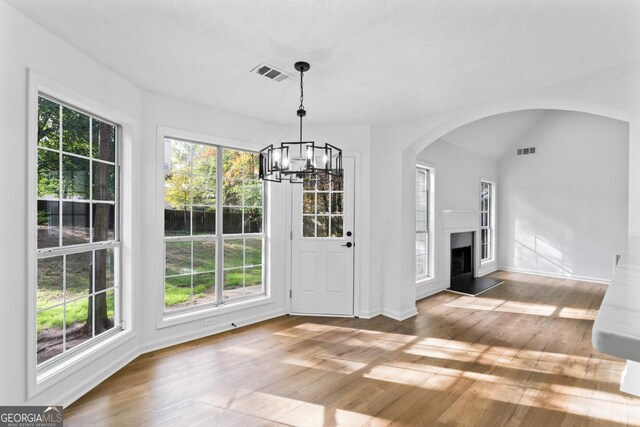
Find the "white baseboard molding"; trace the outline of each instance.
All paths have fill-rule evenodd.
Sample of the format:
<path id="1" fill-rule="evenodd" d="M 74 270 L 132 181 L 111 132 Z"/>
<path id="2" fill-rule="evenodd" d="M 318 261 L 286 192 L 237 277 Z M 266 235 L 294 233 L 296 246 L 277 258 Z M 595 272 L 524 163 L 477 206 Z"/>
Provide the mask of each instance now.
<path id="1" fill-rule="evenodd" d="M 611 281 L 608 279 L 596 278 L 584 276 L 563 274 L 540 271 L 509 267 L 501 266 L 496 270 L 501 270 L 511 272 L 527 274 L 539 276 L 551 277 L 565 279 L 576 280 L 595 283 L 609 285 Z"/>
<path id="2" fill-rule="evenodd" d="M 480 268 L 477 273 L 477 277 L 482 277 L 495 272 L 499 270 L 499 269 L 495 263 L 491 263 L 493 264 L 488 268 Z"/>
<path id="3" fill-rule="evenodd" d="M 621 381 L 620 389 L 622 392 L 630 394 L 636 396 L 640 396 L 640 363 L 628 360 L 626 366 L 622 374 Z"/>
<path id="4" fill-rule="evenodd" d="M 416 301 L 422 299 L 440 292 L 447 288 L 441 284 L 440 281 L 434 281 L 423 284 L 416 284 Z"/>
<path id="5" fill-rule="evenodd" d="M 365 319 L 370 319 L 377 316 L 382 314 L 382 309 L 380 308 L 376 308 L 368 311 L 361 310 L 359 314 L 359 317 Z"/>
<path id="6" fill-rule="evenodd" d="M 196 331 L 190 334 L 170 337 L 148 343 L 131 351 L 105 368 L 99 371 L 80 386 L 71 391 L 60 399 L 60 404 L 65 408 L 100 384 L 139 356 L 149 352 L 181 344 L 190 341 L 224 332 L 237 328 L 230 325 L 225 325 L 214 328 L 209 328 Z M 287 314 L 284 309 L 280 309 L 273 311 L 253 316 L 243 318 L 234 322 L 240 328 Z"/>
<path id="7" fill-rule="evenodd" d="M 413 308 L 406 311 L 402 313 L 394 310 L 384 309 L 382 310 L 382 314 L 387 317 L 391 318 L 395 320 L 402 321 L 417 315 L 417 307 L 413 307 Z"/>

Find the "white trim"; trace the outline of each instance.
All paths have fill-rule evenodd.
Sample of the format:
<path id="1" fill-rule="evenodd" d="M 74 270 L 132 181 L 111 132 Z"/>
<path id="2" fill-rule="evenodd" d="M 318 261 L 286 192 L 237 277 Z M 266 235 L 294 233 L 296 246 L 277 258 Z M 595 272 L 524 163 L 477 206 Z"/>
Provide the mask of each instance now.
<path id="1" fill-rule="evenodd" d="M 640 363 L 635 361 L 627 360 L 626 365 L 621 377 L 620 391 L 636 396 L 640 396 Z"/>
<path id="2" fill-rule="evenodd" d="M 385 316 L 393 319 L 398 321 L 402 321 L 415 316 L 418 314 L 417 307 L 412 308 L 407 310 L 402 313 L 394 310 L 383 309 L 381 314 Z"/>
<path id="3" fill-rule="evenodd" d="M 132 259 L 134 252 L 133 242 L 136 242 L 137 228 L 133 225 L 136 218 L 132 215 L 134 202 L 133 191 L 133 148 L 132 141 L 134 137 L 136 121 L 127 115 L 82 93 L 68 87 L 28 67 L 27 90 L 27 136 L 26 145 L 28 166 L 26 170 L 27 178 L 27 291 L 27 324 L 26 355 L 27 377 L 26 398 L 29 400 L 66 377 L 72 372 L 89 365 L 93 361 L 127 341 L 133 337 L 134 323 L 131 309 L 132 305 L 134 269 Z M 91 115 L 109 122 L 119 124 L 119 146 L 116 154 L 119 158 L 122 180 L 118 198 L 120 202 L 120 215 L 119 236 L 122 254 L 119 290 L 121 301 L 121 320 L 127 325 L 126 329 L 105 340 L 44 370 L 38 372 L 37 365 L 36 299 L 37 281 L 37 231 L 35 225 L 37 221 L 36 211 L 37 201 L 37 170 L 34 166 L 37 161 L 38 96 L 40 92 L 82 111 L 88 111 Z M 124 205 L 128 206 L 127 211 L 123 210 Z"/>
<path id="4" fill-rule="evenodd" d="M 373 309 L 368 311 L 361 310 L 360 312 L 360 316 L 357 316 L 364 319 L 370 319 L 377 316 L 382 314 L 382 309 L 378 307 L 378 308 Z"/>
<path id="5" fill-rule="evenodd" d="M 107 367 L 88 379 L 82 386 L 76 388 L 60 398 L 59 404 L 66 408 L 78 399 L 122 368 L 141 355 L 161 349 L 170 347 L 201 338 L 214 335 L 237 328 L 229 324 L 225 324 L 200 330 L 189 334 L 178 333 L 176 336 L 159 340 L 153 341 L 141 347 L 134 349 L 121 358 L 113 362 Z M 241 327 L 278 317 L 285 315 L 284 310 L 279 309 L 264 314 L 247 317 L 240 320 L 233 321 L 237 327 Z"/>
<path id="6" fill-rule="evenodd" d="M 560 274 L 548 272 L 533 270 L 501 266 L 496 269 L 501 270 L 509 272 L 528 274 L 532 275 L 565 279 L 582 281 L 601 284 L 609 285 L 611 282 L 611 280 L 607 279 L 576 275 L 572 275 Z"/>
<path id="7" fill-rule="evenodd" d="M 417 284 L 416 291 L 416 301 L 430 296 L 440 292 L 447 289 L 439 283 L 439 281 L 434 280 L 425 281 Z"/>

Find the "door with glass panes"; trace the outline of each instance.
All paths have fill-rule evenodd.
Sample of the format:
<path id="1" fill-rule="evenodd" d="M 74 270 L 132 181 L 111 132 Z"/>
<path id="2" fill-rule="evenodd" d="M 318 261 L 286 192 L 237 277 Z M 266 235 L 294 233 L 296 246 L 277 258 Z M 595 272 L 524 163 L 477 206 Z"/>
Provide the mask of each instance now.
<path id="1" fill-rule="evenodd" d="M 292 264 L 291 311 L 295 314 L 342 315 L 349 316 L 354 314 L 353 302 L 354 296 L 354 254 L 356 241 L 354 231 L 354 158 L 343 157 L 344 176 L 323 178 L 316 180 L 307 180 L 302 184 L 292 184 Z"/>

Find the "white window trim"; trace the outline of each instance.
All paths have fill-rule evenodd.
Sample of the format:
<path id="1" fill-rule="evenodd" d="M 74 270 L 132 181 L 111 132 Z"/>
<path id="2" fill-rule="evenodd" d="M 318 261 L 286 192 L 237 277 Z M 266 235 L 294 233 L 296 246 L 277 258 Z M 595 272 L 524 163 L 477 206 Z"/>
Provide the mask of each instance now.
<path id="1" fill-rule="evenodd" d="M 270 183 L 266 183 L 264 192 L 263 229 L 264 249 L 263 262 L 265 295 L 245 300 L 240 299 L 236 302 L 217 306 L 213 305 L 205 305 L 201 308 L 197 308 L 172 312 L 165 312 L 164 289 L 164 176 L 164 138 L 172 138 L 225 147 L 258 152 L 263 147 L 248 142 L 213 136 L 165 126 L 157 126 L 156 137 L 156 207 L 155 211 L 156 233 L 156 278 L 155 282 L 156 302 L 156 330 L 168 327 L 221 315 L 271 303 L 275 301 L 271 293 L 270 254 L 269 222 L 270 214 Z"/>
<path id="2" fill-rule="evenodd" d="M 496 262 L 497 242 L 496 238 L 497 218 L 497 185 L 495 180 L 490 179 L 480 178 L 480 189 L 483 182 L 491 185 L 491 201 L 489 214 L 490 228 L 490 257 L 483 260 L 480 253 L 478 257 L 480 260 L 480 266 L 485 266 Z M 482 213 L 482 209 L 480 206 L 480 210 Z M 482 230 L 481 225 L 479 230 Z M 481 249 L 480 245 L 477 246 L 480 248 Z"/>
<path id="3" fill-rule="evenodd" d="M 416 168 L 428 169 L 430 176 L 429 182 L 428 219 L 428 225 L 429 229 L 428 236 L 428 264 L 429 275 L 415 278 L 415 282 L 416 286 L 424 285 L 437 280 L 436 276 L 435 249 L 435 196 L 435 175 L 436 169 L 434 165 L 420 161 L 419 160 L 416 164 Z"/>
<path id="4" fill-rule="evenodd" d="M 131 143 L 135 127 L 135 120 L 119 111 L 100 102 L 89 96 L 70 88 L 31 69 L 28 69 L 28 88 L 27 101 L 28 107 L 27 128 L 27 194 L 28 198 L 27 229 L 28 264 L 27 277 L 27 316 L 28 328 L 26 344 L 27 348 L 27 399 L 30 399 L 82 368 L 87 366 L 101 356 L 114 350 L 135 336 L 132 319 L 132 291 L 133 273 L 131 257 L 121 255 L 120 282 L 121 320 L 125 327 L 110 334 L 79 351 L 69 353 L 69 357 L 61 357 L 57 362 L 37 368 L 37 334 L 35 326 L 37 319 L 37 230 L 35 226 L 37 222 L 37 167 L 37 145 L 38 95 L 42 93 L 74 107 L 119 125 L 119 143 L 121 176 L 120 187 L 120 245 L 122 253 L 131 253 L 131 245 L 136 232 L 132 226 L 132 217 L 123 215 L 122 205 L 130 206 L 134 199 L 131 176 L 133 159 L 133 152 Z"/>

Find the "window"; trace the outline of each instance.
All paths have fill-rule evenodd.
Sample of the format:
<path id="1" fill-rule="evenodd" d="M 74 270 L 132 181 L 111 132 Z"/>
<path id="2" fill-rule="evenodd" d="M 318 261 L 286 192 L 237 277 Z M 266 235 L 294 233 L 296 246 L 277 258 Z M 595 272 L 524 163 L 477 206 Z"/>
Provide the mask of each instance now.
<path id="1" fill-rule="evenodd" d="M 118 133 L 116 125 L 81 111 L 41 94 L 38 99 L 37 174 L 37 280 L 36 302 L 37 362 L 40 367 L 52 363 L 70 351 L 88 347 L 99 338 L 107 337 L 120 324 L 119 281 L 118 273 L 120 256 L 119 223 Z"/>
<path id="2" fill-rule="evenodd" d="M 424 279 L 432 276 L 430 266 L 431 240 L 429 235 L 431 218 L 430 211 L 431 207 L 430 205 L 431 171 L 423 167 L 416 167 L 416 197 L 415 201 L 416 207 L 416 279 Z"/>
<path id="3" fill-rule="evenodd" d="M 343 232 L 344 215 L 343 206 L 344 199 L 343 184 L 343 177 L 332 176 L 328 175 L 319 175 L 317 179 L 313 179 L 309 177 L 305 177 L 303 182 L 302 211 L 303 215 L 302 228 L 302 238 L 343 238 Z"/>
<path id="4" fill-rule="evenodd" d="M 493 225 L 494 217 L 493 184 L 485 181 L 481 181 L 481 219 L 480 231 L 481 235 L 481 261 L 489 261 L 493 259 Z"/>
<path id="5" fill-rule="evenodd" d="M 259 154 L 250 152 L 171 138 L 165 138 L 164 182 L 165 222 L 165 274 L 164 293 L 165 312 L 205 305 L 214 306 L 227 302 L 237 301 L 265 294 L 264 281 L 263 182 L 258 179 Z"/>

